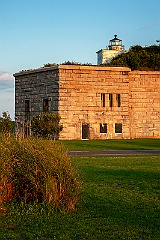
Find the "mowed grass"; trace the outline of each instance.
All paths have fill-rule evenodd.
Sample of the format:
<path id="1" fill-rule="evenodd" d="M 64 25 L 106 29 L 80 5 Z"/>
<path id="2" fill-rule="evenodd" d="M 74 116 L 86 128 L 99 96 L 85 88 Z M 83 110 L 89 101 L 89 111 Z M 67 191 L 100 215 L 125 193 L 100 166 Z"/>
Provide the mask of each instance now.
<path id="1" fill-rule="evenodd" d="M 159 150 L 160 148 L 160 139 L 118 139 L 120 140 L 114 139 L 109 139 L 105 140 L 64 140 L 62 141 L 67 148 L 71 151 L 80 151 L 99 150 L 152 150 Z"/>
<path id="2" fill-rule="evenodd" d="M 11 209 L 12 213 L 0 219 L 0 239 L 12 239 L 16 240 L 31 239 L 46 239 L 81 240 L 85 239 L 96 240 L 128 239 L 139 240 L 160 240 L 160 188 L 159 184 L 160 180 L 160 155 L 138 156 L 120 156 L 116 157 L 112 156 L 98 157 L 72 157 L 72 165 L 79 174 L 79 178 L 82 182 L 82 192 L 78 207 L 76 212 L 57 212 L 44 205 L 39 206 L 38 204 L 18 207 L 18 210 L 13 204 Z"/>

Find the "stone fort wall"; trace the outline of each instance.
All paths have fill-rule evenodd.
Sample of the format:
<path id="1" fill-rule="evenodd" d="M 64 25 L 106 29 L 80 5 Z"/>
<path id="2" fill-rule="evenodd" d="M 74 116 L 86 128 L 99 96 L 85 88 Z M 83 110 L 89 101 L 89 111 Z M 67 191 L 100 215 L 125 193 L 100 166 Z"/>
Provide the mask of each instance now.
<path id="1" fill-rule="evenodd" d="M 68 65 L 57 66 L 22 72 L 15 74 L 15 87 L 16 91 L 15 102 L 15 113 L 17 121 L 25 121 L 26 117 L 25 102 L 29 101 L 29 115 L 30 119 L 35 115 L 43 112 L 43 100 L 48 99 L 48 110 L 51 112 L 59 112 L 64 129 L 60 134 L 60 139 L 96 139 L 147 138 L 151 137 L 160 138 L 160 72 L 136 71 L 132 71 L 128 68 L 107 67 Z"/>
<path id="2" fill-rule="evenodd" d="M 131 133 L 130 137 L 133 138 L 141 138 L 156 137 L 156 138 L 160 137 L 160 72 L 156 72 L 135 71 L 131 72 L 130 72 L 129 76 L 130 84 L 129 97 L 130 115 Z"/>

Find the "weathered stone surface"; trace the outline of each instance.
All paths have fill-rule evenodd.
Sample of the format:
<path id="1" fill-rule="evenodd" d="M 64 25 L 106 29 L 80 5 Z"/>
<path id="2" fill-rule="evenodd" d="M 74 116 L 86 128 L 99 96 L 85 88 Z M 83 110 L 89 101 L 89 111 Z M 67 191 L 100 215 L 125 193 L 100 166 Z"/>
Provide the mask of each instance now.
<path id="1" fill-rule="evenodd" d="M 128 68 L 123 68 L 91 66 L 63 65 L 53 67 L 21 72 L 14 75 L 15 77 L 15 116 L 17 122 L 24 122 L 26 120 L 25 104 L 25 100 L 29 100 L 30 105 L 29 110 L 30 119 L 43 111 L 43 99 L 48 99 L 49 112 L 59 112 L 64 129 L 60 134 L 60 139 L 82 139 L 82 124 L 89 124 L 89 139 L 136 138 L 151 137 L 160 138 L 160 72 L 136 71 L 132 71 Z M 115 123 L 122 124 L 122 132 L 118 133 L 115 132 Z M 107 124 L 107 133 L 100 133 L 100 124 Z M 120 106 L 117 105 L 120 100 Z"/>

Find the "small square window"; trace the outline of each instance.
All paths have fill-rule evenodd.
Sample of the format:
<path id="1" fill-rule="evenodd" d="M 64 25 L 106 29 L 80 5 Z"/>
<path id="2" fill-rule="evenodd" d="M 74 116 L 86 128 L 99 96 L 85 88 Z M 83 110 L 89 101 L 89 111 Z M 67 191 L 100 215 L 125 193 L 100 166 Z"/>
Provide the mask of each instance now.
<path id="1" fill-rule="evenodd" d="M 107 124 L 106 123 L 104 124 L 100 124 L 100 133 L 107 133 Z"/>
<path id="2" fill-rule="evenodd" d="M 122 133 L 122 124 L 120 123 L 116 123 L 115 126 L 115 133 Z"/>

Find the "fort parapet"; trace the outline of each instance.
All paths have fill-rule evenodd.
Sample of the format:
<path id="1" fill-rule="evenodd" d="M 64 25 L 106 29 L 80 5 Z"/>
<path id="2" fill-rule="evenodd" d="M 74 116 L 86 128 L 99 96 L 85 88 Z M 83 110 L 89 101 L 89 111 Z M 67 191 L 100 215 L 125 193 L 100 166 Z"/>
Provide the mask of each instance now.
<path id="1" fill-rule="evenodd" d="M 63 129 L 59 137 L 61 139 L 105 139 L 156 138 L 160 137 L 160 71 L 131 71 L 129 68 L 119 67 L 81 66 L 82 65 L 60 65 L 55 66 L 19 72 L 14 74 L 15 80 L 15 114 L 17 127 L 19 122 L 31 121 L 33 116 L 45 112 L 58 112 L 61 117 L 61 122 Z"/>

